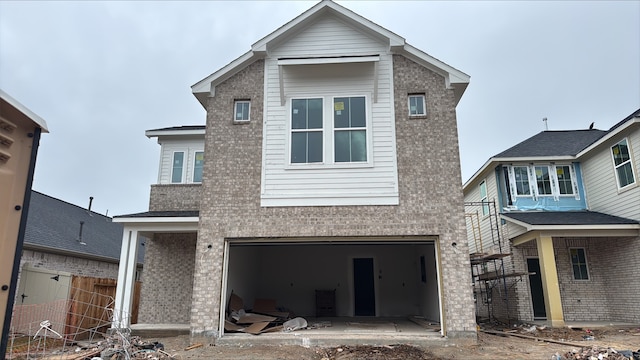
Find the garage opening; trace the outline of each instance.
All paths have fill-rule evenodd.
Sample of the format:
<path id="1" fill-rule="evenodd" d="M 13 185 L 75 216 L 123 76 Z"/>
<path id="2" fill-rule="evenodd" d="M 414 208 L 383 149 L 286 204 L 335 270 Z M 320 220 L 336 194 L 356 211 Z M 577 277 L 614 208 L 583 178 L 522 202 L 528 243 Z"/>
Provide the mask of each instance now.
<path id="1" fill-rule="evenodd" d="M 307 319 L 342 318 L 352 321 L 359 321 L 365 318 L 413 318 L 436 324 L 442 323 L 437 247 L 434 239 L 407 241 L 388 239 L 381 241 L 361 240 L 296 240 L 228 239 L 225 245 L 225 266 L 222 301 L 227 312 L 231 293 L 242 298 L 245 309 L 251 310 L 256 302 L 261 303 L 266 300 L 276 304 L 277 310 Z M 221 319 L 220 330 L 224 329 L 224 319 Z"/>

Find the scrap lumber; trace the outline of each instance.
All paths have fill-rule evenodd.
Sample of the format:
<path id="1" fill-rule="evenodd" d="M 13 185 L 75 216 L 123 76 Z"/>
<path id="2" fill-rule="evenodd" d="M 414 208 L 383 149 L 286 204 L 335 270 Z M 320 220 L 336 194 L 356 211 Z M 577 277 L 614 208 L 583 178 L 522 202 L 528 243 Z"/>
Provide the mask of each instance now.
<path id="1" fill-rule="evenodd" d="M 197 344 L 193 344 L 184 349 L 184 351 L 187 351 L 195 349 L 203 346 L 203 344 L 201 343 L 195 343 Z"/>
<path id="2" fill-rule="evenodd" d="M 544 338 L 540 338 L 533 336 L 524 335 L 515 333 L 500 331 L 484 330 L 482 329 L 478 331 L 489 334 L 508 337 L 511 336 L 527 339 L 557 344 L 569 346 L 578 347 L 580 348 L 585 346 L 585 344 L 579 344 L 562 341 L 552 339 Z"/>
<path id="3" fill-rule="evenodd" d="M 86 358 L 91 358 L 95 356 L 99 356 L 101 352 L 101 349 L 92 349 L 76 353 L 61 354 L 43 358 L 45 360 L 82 360 Z"/>

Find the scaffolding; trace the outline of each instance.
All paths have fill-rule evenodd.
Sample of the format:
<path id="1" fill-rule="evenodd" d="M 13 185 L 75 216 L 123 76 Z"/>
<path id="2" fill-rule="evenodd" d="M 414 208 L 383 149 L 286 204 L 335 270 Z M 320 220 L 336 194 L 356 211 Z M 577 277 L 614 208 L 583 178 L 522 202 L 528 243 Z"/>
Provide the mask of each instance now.
<path id="1" fill-rule="evenodd" d="M 501 229 L 501 222 L 495 201 L 476 201 L 472 202 L 465 202 L 465 217 L 467 221 L 467 228 L 471 230 L 469 235 L 473 237 L 473 243 L 476 249 L 470 255 L 474 294 L 476 306 L 476 315 L 479 316 L 480 306 L 485 305 L 489 320 L 497 320 L 493 306 L 493 290 L 497 288 L 502 290 L 504 298 L 506 321 L 510 326 L 512 322 L 509 297 L 509 290 L 525 275 L 529 275 L 530 273 L 507 271 L 505 267 L 505 259 L 512 255 L 506 239 Z M 491 236 L 490 249 L 485 249 L 483 234 Z M 482 217 L 482 221 L 489 221 L 488 229 L 483 232 L 480 222 Z M 514 279 L 517 281 L 509 284 L 507 279 Z M 484 209 L 482 216 L 478 208 Z"/>

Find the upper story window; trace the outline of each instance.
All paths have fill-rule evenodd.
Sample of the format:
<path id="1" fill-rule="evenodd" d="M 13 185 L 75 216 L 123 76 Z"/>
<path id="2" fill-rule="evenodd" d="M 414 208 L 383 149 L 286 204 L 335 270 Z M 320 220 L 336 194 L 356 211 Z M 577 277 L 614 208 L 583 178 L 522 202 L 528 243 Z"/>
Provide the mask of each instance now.
<path id="1" fill-rule="evenodd" d="M 512 169 L 514 176 L 514 183 L 516 190 L 516 195 L 522 195 L 527 196 L 531 194 L 531 191 L 529 181 L 529 166 L 513 166 Z"/>
<path id="2" fill-rule="evenodd" d="M 366 110 L 365 97 L 340 97 L 334 99 L 334 150 L 335 162 L 358 162 L 367 161 L 366 130 Z"/>
<path id="3" fill-rule="evenodd" d="M 309 99 L 293 99 L 291 109 L 291 163 L 318 163 L 323 161 L 323 98 L 311 98 Z"/>
<path id="4" fill-rule="evenodd" d="M 629 147 L 627 139 L 625 138 L 611 148 L 618 186 L 621 189 L 635 183 L 635 179 Z"/>
<path id="5" fill-rule="evenodd" d="M 234 103 L 234 122 L 246 122 L 250 121 L 250 100 L 236 100 Z"/>
<path id="6" fill-rule="evenodd" d="M 549 173 L 549 166 L 535 166 L 536 181 L 537 187 L 537 191 L 538 195 L 552 195 L 551 183 L 551 179 Z"/>
<path id="7" fill-rule="evenodd" d="M 342 164 L 367 163 L 369 147 L 368 148 L 369 136 L 368 106 L 366 96 L 349 96 L 301 98 L 291 100 L 290 146 L 290 164 L 312 164 L 326 166 L 331 166 Z"/>
<path id="8" fill-rule="evenodd" d="M 172 169 L 171 182 L 174 183 L 181 183 L 183 178 L 184 160 L 184 152 L 174 152 L 173 155 L 172 165 Z"/>
<path id="9" fill-rule="evenodd" d="M 561 196 L 572 196 L 579 200 L 577 182 L 573 165 L 541 165 L 537 164 L 535 165 L 524 165 L 506 166 L 508 186 L 507 191 L 511 199 L 509 200 L 514 200 L 513 194 L 516 197 L 531 197 L 535 198 L 544 196 L 554 197 L 557 201 Z"/>
<path id="10" fill-rule="evenodd" d="M 408 96 L 409 114 L 411 116 L 422 116 L 426 115 L 425 94 L 413 94 Z"/>
<path id="11" fill-rule="evenodd" d="M 484 203 L 488 201 L 487 188 L 486 182 L 484 179 L 480 184 L 479 186 L 480 196 L 482 204 L 482 215 L 484 216 L 489 214 L 489 207 L 488 203 L 486 204 Z"/>
<path id="12" fill-rule="evenodd" d="M 562 195 L 574 195 L 573 184 L 574 184 L 572 174 L 571 176 L 572 170 L 571 166 L 566 165 L 556 165 L 556 174 L 558 182 L 559 193 Z"/>
<path id="13" fill-rule="evenodd" d="M 196 151 L 194 154 L 193 180 L 194 183 L 197 183 L 202 182 L 203 169 L 204 161 L 204 152 L 202 151 Z"/>

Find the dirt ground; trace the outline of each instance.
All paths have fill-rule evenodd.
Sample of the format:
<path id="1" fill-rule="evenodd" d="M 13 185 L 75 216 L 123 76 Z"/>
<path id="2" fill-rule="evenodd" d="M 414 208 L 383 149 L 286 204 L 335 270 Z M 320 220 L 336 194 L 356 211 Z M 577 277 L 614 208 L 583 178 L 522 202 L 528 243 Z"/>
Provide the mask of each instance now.
<path id="1" fill-rule="evenodd" d="M 562 356 L 573 351 L 577 351 L 583 348 L 590 349 L 594 347 L 640 351 L 640 328 L 621 328 L 575 329 L 563 328 L 557 329 L 543 328 L 519 327 L 515 329 L 508 329 L 512 335 L 506 336 L 493 335 L 481 331 L 478 335 L 478 341 L 476 345 L 420 348 L 401 344 L 390 346 L 345 346 L 330 348 L 291 346 L 253 346 L 249 344 L 238 346 L 205 346 L 184 350 L 191 345 L 189 335 L 170 338 L 152 339 L 163 344 L 166 352 L 176 359 L 231 359 L 244 360 L 263 359 L 267 360 L 286 359 L 317 360 L 354 360 L 358 359 L 377 360 L 429 360 L 462 359 L 492 360 L 499 359 L 513 359 L 532 360 L 551 359 L 557 354 Z M 540 339 L 549 339 L 574 344 L 565 345 L 546 342 Z M 513 336 L 513 334 L 534 337 L 538 339 L 521 338 Z M 494 331 L 506 329 L 491 328 L 486 330 Z M 563 357 L 568 360 L 574 357 Z"/>

